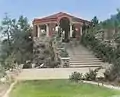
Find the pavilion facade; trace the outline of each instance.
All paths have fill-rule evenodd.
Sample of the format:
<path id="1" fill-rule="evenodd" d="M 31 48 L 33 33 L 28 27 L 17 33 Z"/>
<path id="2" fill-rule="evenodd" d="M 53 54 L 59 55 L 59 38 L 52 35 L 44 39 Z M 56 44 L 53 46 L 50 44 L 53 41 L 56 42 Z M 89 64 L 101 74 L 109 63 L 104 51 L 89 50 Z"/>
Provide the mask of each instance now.
<path id="1" fill-rule="evenodd" d="M 57 28 L 61 28 L 61 30 L 65 32 L 65 38 L 67 39 L 71 39 L 69 38 L 73 37 L 73 31 L 75 34 L 75 38 L 79 38 L 78 39 L 81 37 L 82 33 L 82 27 L 85 23 L 85 25 L 89 25 L 90 23 L 89 21 L 79 18 L 76 17 L 68 14 L 66 13 L 61 12 L 56 14 L 46 17 L 38 19 L 40 18 L 38 18 L 33 20 L 33 33 L 34 37 L 39 37 L 41 32 L 44 30 L 46 34 L 47 37 L 53 36 L 51 35 L 57 31 Z"/>

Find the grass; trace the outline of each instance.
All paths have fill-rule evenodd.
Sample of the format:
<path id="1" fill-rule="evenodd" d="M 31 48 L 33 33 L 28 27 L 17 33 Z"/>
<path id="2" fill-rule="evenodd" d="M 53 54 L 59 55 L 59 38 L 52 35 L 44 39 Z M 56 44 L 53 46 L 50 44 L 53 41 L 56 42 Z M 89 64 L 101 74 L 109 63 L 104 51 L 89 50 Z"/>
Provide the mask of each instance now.
<path id="1" fill-rule="evenodd" d="M 80 83 L 81 84 L 71 82 L 68 80 L 42 80 L 38 81 L 26 81 L 18 82 L 14 87 L 10 94 L 10 97 L 120 97 L 120 96 L 114 96 L 116 95 L 120 95 L 120 91 L 118 91 L 95 85 Z"/>

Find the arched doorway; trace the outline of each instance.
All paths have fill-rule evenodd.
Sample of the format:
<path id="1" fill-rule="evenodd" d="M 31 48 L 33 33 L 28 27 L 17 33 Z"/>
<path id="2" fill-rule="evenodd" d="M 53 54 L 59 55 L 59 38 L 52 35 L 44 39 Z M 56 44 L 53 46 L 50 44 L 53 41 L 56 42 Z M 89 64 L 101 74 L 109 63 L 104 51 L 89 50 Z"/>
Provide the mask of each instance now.
<path id="1" fill-rule="evenodd" d="M 67 17 L 63 17 L 62 19 L 61 17 L 59 24 L 60 22 L 60 29 L 61 27 L 63 32 L 64 31 L 65 32 L 64 37 L 64 41 L 67 42 L 69 41 L 69 37 L 70 29 L 70 21 Z"/>

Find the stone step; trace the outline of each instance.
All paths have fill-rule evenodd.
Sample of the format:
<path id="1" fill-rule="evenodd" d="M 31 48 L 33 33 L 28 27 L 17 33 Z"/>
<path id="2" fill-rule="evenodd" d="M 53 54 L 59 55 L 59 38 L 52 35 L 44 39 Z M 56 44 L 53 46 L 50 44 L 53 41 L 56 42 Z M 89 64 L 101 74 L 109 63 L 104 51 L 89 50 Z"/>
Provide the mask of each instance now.
<path id="1" fill-rule="evenodd" d="M 96 56 L 92 55 L 76 55 L 78 56 L 74 55 L 69 55 L 72 57 L 85 57 L 92 58 L 96 58 Z"/>
<path id="2" fill-rule="evenodd" d="M 70 65 L 101 65 L 103 63 L 101 62 L 85 62 L 73 63 L 70 62 Z"/>
<path id="3" fill-rule="evenodd" d="M 91 57 L 70 57 L 70 59 L 87 59 L 90 60 L 88 59 L 95 60 L 99 60 L 101 58 Z"/>
<path id="4" fill-rule="evenodd" d="M 103 67 L 100 65 L 71 65 L 68 67 L 73 68 L 85 68 L 98 67 Z"/>
<path id="5" fill-rule="evenodd" d="M 71 51 L 72 53 L 76 55 L 93 55 L 93 53 L 87 52 L 76 52 L 72 51 L 74 52 Z M 70 51 L 69 51 L 69 52 L 70 52 Z"/>
<path id="6" fill-rule="evenodd" d="M 95 58 L 70 58 L 70 61 L 78 61 L 85 60 L 83 61 L 89 60 L 87 61 L 92 60 L 99 60 L 101 59 Z M 101 60 L 101 61 L 102 61 L 103 60 Z"/>
<path id="7" fill-rule="evenodd" d="M 96 59 L 98 60 L 100 58 L 92 57 L 70 57 L 70 59 L 86 59 L 90 60 L 88 59 L 95 60 L 93 59 L 97 60 Z"/>
<path id="8" fill-rule="evenodd" d="M 87 63 L 92 62 L 103 62 L 100 60 L 70 60 L 70 63 L 80 63 L 89 62 Z"/>
<path id="9" fill-rule="evenodd" d="M 81 55 L 77 56 L 75 55 L 71 55 L 71 58 L 75 57 L 78 58 L 86 57 L 89 58 L 97 58 L 95 56 L 91 55 Z"/>
<path id="10" fill-rule="evenodd" d="M 72 55 L 79 56 L 86 55 L 84 56 L 88 55 L 95 56 L 93 54 L 85 53 L 87 54 L 83 53 L 74 53 L 76 54 L 72 53 L 74 54 Z"/>

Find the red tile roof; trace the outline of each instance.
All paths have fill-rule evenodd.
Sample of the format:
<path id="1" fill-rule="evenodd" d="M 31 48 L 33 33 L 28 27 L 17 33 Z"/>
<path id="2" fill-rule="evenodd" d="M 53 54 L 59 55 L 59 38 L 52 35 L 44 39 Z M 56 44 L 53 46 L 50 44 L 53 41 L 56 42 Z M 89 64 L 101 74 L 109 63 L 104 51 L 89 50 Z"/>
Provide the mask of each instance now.
<path id="1" fill-rule="evenodd" d="M 89 23 L 91 22 L 83 19 L 81 19 L 76 17 L 68 14 L 67 13 L 59 12 L 59 13 L 48 16 L 40 19 L 35 19 L 34 18 L 33 23 L 40 22 L 44 22 L 53 21 L 57 21 L 58 17 L 64 16 L 64 15 L 69 17 L 73 19 L 72 20 L 79 22 L 85 22 Z"/>

